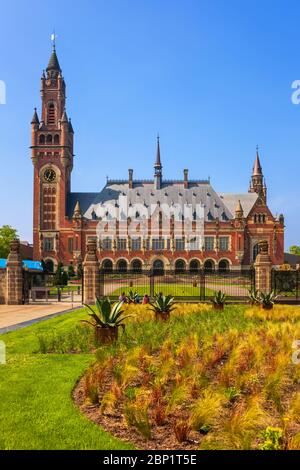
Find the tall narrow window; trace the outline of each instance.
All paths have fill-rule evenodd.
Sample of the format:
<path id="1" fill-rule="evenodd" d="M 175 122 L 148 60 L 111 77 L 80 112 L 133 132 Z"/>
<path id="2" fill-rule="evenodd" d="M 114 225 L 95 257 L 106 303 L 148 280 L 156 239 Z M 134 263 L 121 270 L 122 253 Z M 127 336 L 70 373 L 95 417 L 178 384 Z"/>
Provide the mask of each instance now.
<path id="1" fill-rule="evenodd" d="M 69 237 L 68 240 L 68 249 L 69 253 L 73 253 L 73 237 Z"/>
<path id="2" fill-rule="evenodd" d="M 42 214 L 43 224 L 43 229 L 52 230 L 56 228 L 56 186 L 44 186 L 43 191 L 43 210 Z"/>
<path id="3" fill-rule="evenodd" d="M 50 103 L 48 107 L 47 123 L 50 125 L 55 124 L 55 107 L 53 103 Z"/>

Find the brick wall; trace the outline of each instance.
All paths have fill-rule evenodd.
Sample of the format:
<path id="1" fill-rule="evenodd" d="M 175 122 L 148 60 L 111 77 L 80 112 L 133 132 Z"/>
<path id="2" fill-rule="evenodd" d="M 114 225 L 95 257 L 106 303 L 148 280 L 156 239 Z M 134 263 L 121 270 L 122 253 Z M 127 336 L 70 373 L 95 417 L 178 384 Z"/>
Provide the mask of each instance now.
<path id="1" fill-rule="evenodd" d="M 6 269 L 0 269 L 0 304 L 2 304 L 6 303 Z"/>

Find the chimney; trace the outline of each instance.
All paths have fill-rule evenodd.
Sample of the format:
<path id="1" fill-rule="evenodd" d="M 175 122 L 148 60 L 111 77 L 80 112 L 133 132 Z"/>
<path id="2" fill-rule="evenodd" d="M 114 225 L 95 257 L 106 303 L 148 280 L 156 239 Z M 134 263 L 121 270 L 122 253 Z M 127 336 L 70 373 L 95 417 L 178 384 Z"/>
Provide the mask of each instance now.
<path id="1" fill-rule="evenodd" d="M 128 172 L 128 180 L 129 188 L 132 189 L 133 187 L 133 169 L 129 169 Z"/>
<path id="2" fill-rule="evenodd" d="M 187 189 L 188 189 L 188 169 L 184 169 L 183 172 L 184 170 L 184 188 Z"/>

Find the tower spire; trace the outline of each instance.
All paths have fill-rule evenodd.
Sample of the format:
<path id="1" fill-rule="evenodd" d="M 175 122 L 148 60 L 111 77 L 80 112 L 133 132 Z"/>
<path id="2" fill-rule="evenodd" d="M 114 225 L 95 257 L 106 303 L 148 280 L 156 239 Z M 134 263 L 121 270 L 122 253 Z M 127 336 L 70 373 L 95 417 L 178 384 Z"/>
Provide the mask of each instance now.
<path id="1" fill-rule="evenodd" d="M 259 155 L 258 146 L 256 146 L 256 155 L 253 168 L 251 179 L 250 183 L 249 192 L 256 193 L 266 202 L 266 189 L 263 175 L 262 168 Z"/>
<path id="2" fill-rule="evenodd" d="M 157 138 L 157 145 L 156 158 L 154 168 L 154 183 L 155 189 L 161 189 L 162 181 L 162 168 L 160 150 L 160 138 L 158 133 Z"/>
<path id="3" fill-rule="evenodd" d="M 49 61 L 46 71 L 47 71 L 48 75 L 51 74 L 51 76 L 58 75 L 61 71 L 61 70 L 57 56 L 56 51 L 56 41 L 57 35 L 56 37 L 55 30 L 54 31 L 51 35 L 52 47 L 52 52 Z"/>
<path id="4" fill-rule="evenodd" d="M 256 156 L 254 165 L 253 170 L 252 176 L 255 176 L 262 175 L 262 168 L 260 162 L 259 154 L 258 149 L 258 144 L 256 147 Z"/>
<path id="5" fill-rule="evenodd" d="M 161 162 L 160 149 L 160 137 L 158 133 L 157 138 L 157 148 L 156 157 L 155 166 L 153 167 L 158 168 L 162 169 L 160 168 L 162 168 Z"/>

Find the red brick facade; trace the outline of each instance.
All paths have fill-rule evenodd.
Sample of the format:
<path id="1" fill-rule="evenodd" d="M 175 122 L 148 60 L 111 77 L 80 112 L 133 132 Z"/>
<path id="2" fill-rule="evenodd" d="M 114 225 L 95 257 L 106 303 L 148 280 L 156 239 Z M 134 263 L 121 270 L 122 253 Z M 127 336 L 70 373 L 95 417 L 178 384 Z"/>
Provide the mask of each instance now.
<path id="1" fill-rule="evenodd" d="M 282 215 L 277 220 L 271 213 L 267 205 L 266 188 L 264 184 L 258 153 L 254 165 L 250 190 L 243 195 L 224 195 L 215 193 L 208 181 L 189 181 L 186 169 L 182 181 L 163 182 L 159 146 L 155 166 L 154 181 L 134 181 L 130 169 L 128 181 L 109 181 L 102 194 L 126 191 L 126 196 L 130 202 L 131 193 L 138 197 L 140 187 L 143 195 L 148 193 L 153 186 L 151 197 L 170 197 L 166 192 L 176 190 L 179 196 L 194 199 L 201 193 L 208 199 L 214 197 L 212 208 L 205 216 L 204 225 L 204 236 L 213 238 L 204 239 L 199 249 L 190 250 L 184 241 L 176 246 L 174 239 L 174 222 L 169 219 L 169 233 L 164 242 L 164 246 L 155 245 L 151 231 L 151 223 L 146 237 L 141 236 L 140 245 L 133 249 L 131 237 L 128 232 L 122 244 L 118 247 L 118 221 L 116 225 L 116 233 L 107 246 L 104 242 L 98 242 L 98 255 L 100 263 L 109 267 L 110 262 L 115 267 L 126 260 L 127 268 L 135 266 L 150 268 L 156 260 L 161 260 L 165 268 L 175 268 L 183 265 L 189 269 L 191 260 L 195 260 L 192 266 L 231 267 L 249 266 L 253 264 L 259 240 L 267 240 L 272 264 L 279 265 L 283 263 L 284 249 L 284 220 Z M 71 174 L 73 166 L 73 129 L 65 109 L 65 84 L 54 48 L 46 72 L 41 79 L 42 110 L 40 120 L 35 109 L 32 121 L 32 160 L 34 168 L 34 215 L 33 230 L 34 260 L 44 259 L 55 266 L 59 260 L 66 266 L 72 263 L 76 266 L 83 261 L 88 239 L 96 236 L 102 217 L 92 212 L 88 206 L 83 208 L 81 201 L 97 199 L 96 195 L 71 193 Z M 100 195 L 101 202 L 89 205 L 96 208 L 104 205 Z M 192 221 L 192 230 L 196 230 L 196 222 Z"/>

